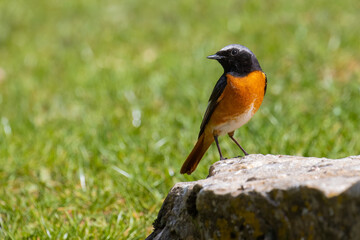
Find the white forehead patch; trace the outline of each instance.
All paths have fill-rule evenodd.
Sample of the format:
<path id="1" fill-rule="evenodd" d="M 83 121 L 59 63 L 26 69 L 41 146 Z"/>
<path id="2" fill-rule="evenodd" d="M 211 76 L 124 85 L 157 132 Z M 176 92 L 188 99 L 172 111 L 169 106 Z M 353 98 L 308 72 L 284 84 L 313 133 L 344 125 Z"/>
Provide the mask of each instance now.
<path id="1" fill-rule="evenodd" d="M 247 48 L 246 47 L 239 44 L 231 44 L 227 46 L 226 46 L 219 51 L 227 51 L 227 50 L 235 48 L 239 50 L 240 51 L 244 51 L 248 52 L 253 55 L 253 53 Z"/>

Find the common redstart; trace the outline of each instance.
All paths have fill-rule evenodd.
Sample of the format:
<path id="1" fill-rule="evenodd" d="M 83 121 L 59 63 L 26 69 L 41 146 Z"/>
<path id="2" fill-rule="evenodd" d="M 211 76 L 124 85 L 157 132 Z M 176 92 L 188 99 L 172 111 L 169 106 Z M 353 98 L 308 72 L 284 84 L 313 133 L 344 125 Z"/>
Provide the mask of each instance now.
<path id="1" fill-rule="evenodd" d="M 235 130 L 248 122 L 259 108 L 263 100 L 267 86 L 267 78 L 260 65 L 254 53 L 244 46 L 237 44 L 232 44 L 223 48 L 215 54 L 207 57 L 209 59 L 215 59 L 222 65 L 224 72 L 216 84 L 209 99 L 207 108 L 201 124 L 197 142 L 182 166 L 180 173 L 184 174 L 186 173 L 190 175 L 196 168 L 198 164 L 207 150 L 215 139 L 216 144 L 221 160 L 225 159 L 222 154 L 217 137 L 227 134 L 237 145 L 245 155 L 249 155 L 236 140 L 233 135 Z"/>

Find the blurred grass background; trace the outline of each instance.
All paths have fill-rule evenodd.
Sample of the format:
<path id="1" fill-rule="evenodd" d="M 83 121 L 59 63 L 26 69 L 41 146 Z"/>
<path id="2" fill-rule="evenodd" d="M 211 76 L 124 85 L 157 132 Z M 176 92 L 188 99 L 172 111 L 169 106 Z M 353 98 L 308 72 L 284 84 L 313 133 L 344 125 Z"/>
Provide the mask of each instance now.
<path id="1" fill-rule="evenodd" d="M 298 155 L 337 158 L 359 154 L 360 86 L 360 31 L 359 18 L 360 2 L 355 0 L 333 1 L 215 1 L 146 1 L 142 0 L 104 1 L 87 0 L 79 1 L 1 0 L 0 6 L 0 238 L 11 239 L 142 239 L 152 231 L 152 224 L 168 191 L 177 182 L 194 180 L 206 177 L 210 164 L 218 160 L 218 153 L 213 145 L 192 176 L 181 176 L 178 171 L 193 146 L 210 93 L 222 70 L 219 64 L 204 58 L 230 43 L 239 43 L 249 47 L 257 56 L 268 77 L 268 91 L 262 106 L 251 122 L 237 132 L 236 136 L 249 153 Z M 241 152 L 224 136 L 220 141 L 226 157 L 238 156 Z"/>

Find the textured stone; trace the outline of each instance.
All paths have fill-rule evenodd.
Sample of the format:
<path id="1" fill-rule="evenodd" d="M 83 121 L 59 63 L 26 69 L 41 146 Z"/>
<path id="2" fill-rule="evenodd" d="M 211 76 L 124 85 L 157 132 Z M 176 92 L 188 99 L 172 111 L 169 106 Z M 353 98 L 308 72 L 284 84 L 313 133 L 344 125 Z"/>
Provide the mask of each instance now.
<path id="1" fill-rule="evenodd" d="M 311 158 L 277 155 L 250 155 L 239 159 L 231 159 L 217 162 L 210 167 L 210 172 L 207 179 L 191 182 L 178 183 L 173 187 L 165 200 L 157 218 L 154 223 L 154 231 L 147 239 L 315 239 L 360 239 L 360 156 L 354 156 L 341 159 Z"/>

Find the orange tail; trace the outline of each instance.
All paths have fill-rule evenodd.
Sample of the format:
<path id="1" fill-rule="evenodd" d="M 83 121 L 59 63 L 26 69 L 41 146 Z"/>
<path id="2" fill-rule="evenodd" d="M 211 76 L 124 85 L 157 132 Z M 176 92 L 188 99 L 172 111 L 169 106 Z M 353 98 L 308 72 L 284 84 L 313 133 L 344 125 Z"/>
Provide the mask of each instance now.
<path id="1" fill-rule="evenodd" d="M 186 173 L 190 175 L 196 168 L 201 159 L 214 140 L 213 137 L 204 137 L 205 133 L 203 133 L 199 138 L 193 149 L 182 166 L 180 173 L 185 174 Z"/>

